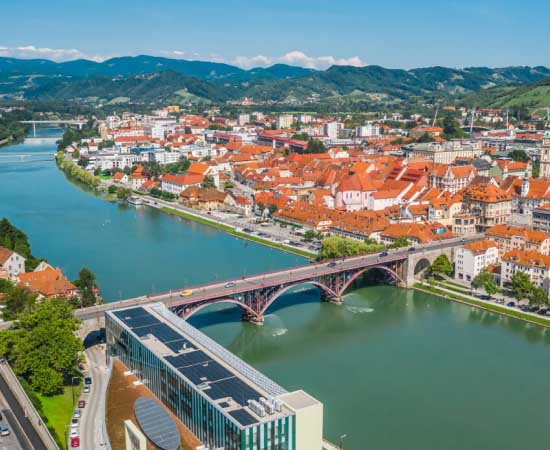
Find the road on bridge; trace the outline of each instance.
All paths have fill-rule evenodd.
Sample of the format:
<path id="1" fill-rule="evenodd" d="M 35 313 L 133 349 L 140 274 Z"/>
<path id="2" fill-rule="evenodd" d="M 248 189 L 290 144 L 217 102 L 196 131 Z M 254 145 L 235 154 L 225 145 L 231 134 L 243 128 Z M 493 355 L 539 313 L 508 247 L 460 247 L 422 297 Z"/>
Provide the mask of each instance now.
<path id="1" fill-rule="evenodd" d="M 387 256 L 381 257 L 377 254 L 365 255 L 334 260 L 335 265 L 330 264 L 330 261 L 310 264 L 248 277 L 222 281 L 188 288 L 192 293 L 186 297 L 181 295 L 186 288 L 155 295 L 144 296 L 81 309 L 75 311 L 75 317 L 85 320 L 101 317 L 106 311 L 158 302 L 164 303 L 167 307 L 188 306 L 211 299 L 228 297 L 254 290 L 274 286 L 288 285 L 310 280 L 323 275 L 329 275 L 349 270 L 365 268 L 369 266 L 380 265 L 407 259 L 409 256 L 460 245 L 464 243 L 482 239 L 484 235 L 475 235 L 469 237 L 448 239 L 408 248 L 389 250 Z"/>

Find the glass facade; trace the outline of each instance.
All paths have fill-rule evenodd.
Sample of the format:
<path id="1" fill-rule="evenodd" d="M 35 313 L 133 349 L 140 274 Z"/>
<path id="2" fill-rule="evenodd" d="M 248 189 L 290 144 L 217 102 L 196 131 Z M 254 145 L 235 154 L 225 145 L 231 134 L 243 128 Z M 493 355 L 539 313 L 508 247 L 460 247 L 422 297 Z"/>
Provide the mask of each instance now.
<path id="1" fill-rule="evenodd" d="M 276 417 L 271 420 L 263 420 L 246 427 L 242 426 L 215 404 L 198 388 L 170 365 L 163 358 L 152 351 L 130 330 L 111 313 L 105 315 L 108 355 L 119 359 L 166 407 L 170 409 L 189 430 L 210 449 L 245 450 L 295 450 L 295 416 Z"/>

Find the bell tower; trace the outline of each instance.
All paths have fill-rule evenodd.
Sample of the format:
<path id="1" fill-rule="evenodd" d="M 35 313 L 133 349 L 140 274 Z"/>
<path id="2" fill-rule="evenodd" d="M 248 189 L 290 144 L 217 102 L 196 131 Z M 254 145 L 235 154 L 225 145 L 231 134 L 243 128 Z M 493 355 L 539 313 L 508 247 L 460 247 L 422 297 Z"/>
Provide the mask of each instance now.
<path id="1" fill-rule="evenodd" d="M 550 130 L 547 130 L 543 136 L 541 152 L 540 159 L 540 171 L 539 177 L 547 179 L 550 179 Z"/>

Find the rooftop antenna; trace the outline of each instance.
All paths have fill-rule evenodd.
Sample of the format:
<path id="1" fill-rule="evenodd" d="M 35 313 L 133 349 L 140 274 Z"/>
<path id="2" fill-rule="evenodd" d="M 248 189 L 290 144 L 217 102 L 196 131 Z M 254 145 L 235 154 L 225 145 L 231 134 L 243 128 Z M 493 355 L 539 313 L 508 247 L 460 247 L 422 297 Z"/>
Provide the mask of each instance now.
<path id="1" fill-rule="evenodd" d="M 436 110 L 433 121 L 432 126 L 433 128 L 435 125 L 439 109 L 439 103 L 436 103 Z"/>

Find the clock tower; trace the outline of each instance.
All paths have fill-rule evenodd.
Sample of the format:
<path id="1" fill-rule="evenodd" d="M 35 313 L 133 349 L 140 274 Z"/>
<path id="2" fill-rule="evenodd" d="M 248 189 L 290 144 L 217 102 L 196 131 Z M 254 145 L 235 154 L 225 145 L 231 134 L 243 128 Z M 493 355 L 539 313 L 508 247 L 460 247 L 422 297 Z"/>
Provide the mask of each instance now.
<path id="1" fill-rule="evenodd" d="M 543 136 L 541 152 L 540 159 L 540 171 L 539 177 L 547 179 L 550 179 L 550 130 L 547 130 Z"/>

